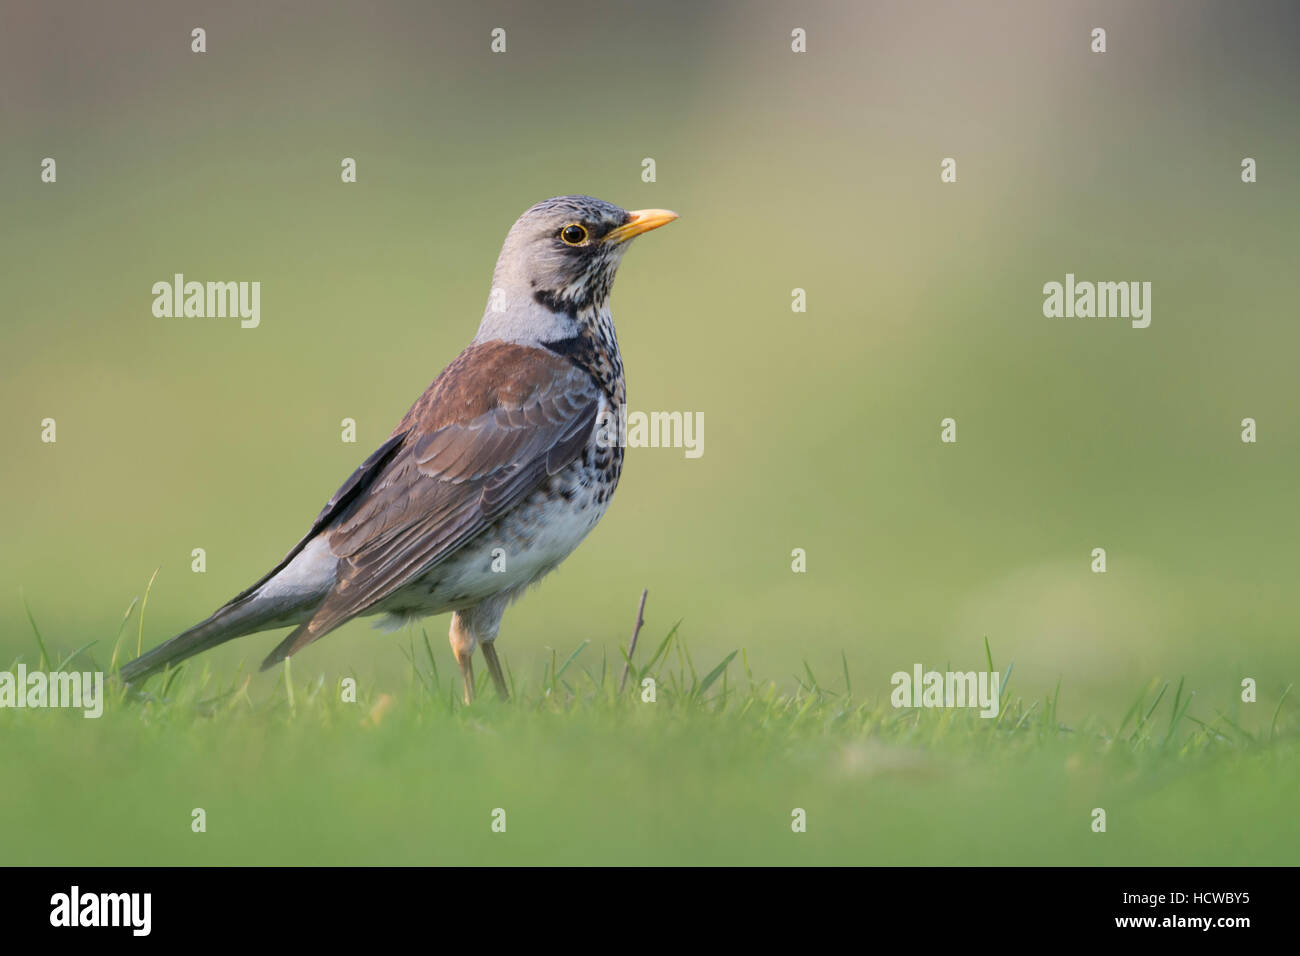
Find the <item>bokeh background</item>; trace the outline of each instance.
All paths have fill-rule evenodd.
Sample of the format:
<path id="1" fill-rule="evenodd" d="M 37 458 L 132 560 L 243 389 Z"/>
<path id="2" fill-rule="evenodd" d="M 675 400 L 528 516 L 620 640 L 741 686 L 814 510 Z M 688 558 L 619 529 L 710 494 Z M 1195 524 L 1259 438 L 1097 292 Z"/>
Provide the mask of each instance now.
<path id="1" fill-rule="evenodd" d="M 518 675 L 588 639 L 611 648 L 627 639 L 640 589 L 649 587 L 648 634 L 676 623 L 698 661 L 744 646 L 756 673 L 790 683 L 803 665 L 834 674 L 843 652 L 862 692 L 887 694 L 889 674 L 912 665 L 978 667 L 985 635 L 1027 696 L 1062 685 L 1061 718 L 1120 712 L 1152 676 L 1185 677 L 1203 701 L 1228 708 L 1248 675 L 1272 701 L 1296 675 L 1299 450 L 1295 222 L 1300 195 L 1297 7 L 1286 3 L 306 3 L 6 3 L 0 41 L 0 275 L 0 449 L 0 660 L 33 652 L 20 588 L 51 645 L 110 644 L 127 604 L 160 568 L 144 624 L 147 647 L 201 618 L 278 561 L 341 482 L 474 333 L 504 231 L 531 202 L 568 191 L 679 211 L 680 221 L 639 241 L 623 264 L 613 299 L 633 409 L 703 411 L 705 455 L 633 448 L 612 511 L 566 564 L 506 615 L 500 647 Z M 155 319 L 150 286 L 178 271 L 193 279 L 261 281 L 261 328 L 243 331 L 234 319 Z M 1065 277 L 1152 282 L 1153 323 L 1042 317 L 1042 285 Z M 357 621 L 297 657 L 294 670 L 396 682 L 407 667 L 396 641 Z M 258 662 L 278 635 L 236 641 L 209 656 L 217 669 Z M 957 419 L 959 443 L 939 443 L 940 419 Z M 359 183 L 340 183 L 341 158 L 357 158 Z M 1090 573 L 1091 548 L 1107 548 L 1109 573 Z M 1108 30 L 1108 53 L 1089 52 L 1092 27 Z M 942 158 L 957 158 L 958 183 L 940 184 Z M 44 156 L 57 158 L 58 184 L 39 182 Z M 40 443 L 42 418 L 58 420 L 58 444 Z M 488 52 L 492 28 L 507 29 L 507 53 Z M 358 444 L 340 442 L 342 418 L 358 421 Z M 192 27 L 206 28 L 208 53 L 190 52 Z M 790 52 L 792 28 L 807 29 L 808 53 Z M 1245 416 L 1258 420 L 1258 444 L 1240 442 Z M 791 573 L 791 549 L 807 549 L 807 574 Z M 1258 183 L 1239 180 L 1245 156 L 1258 160 Z M 790 311 L 792 288 L 807 289 L 807 314 Z M 207 549 L 207 573 L 189 571 L 194 547 Z M 657 183 L 641 182 L 642 158 L 657 160 Z M 428 627 L 444 649 L 446 619 Z"/>

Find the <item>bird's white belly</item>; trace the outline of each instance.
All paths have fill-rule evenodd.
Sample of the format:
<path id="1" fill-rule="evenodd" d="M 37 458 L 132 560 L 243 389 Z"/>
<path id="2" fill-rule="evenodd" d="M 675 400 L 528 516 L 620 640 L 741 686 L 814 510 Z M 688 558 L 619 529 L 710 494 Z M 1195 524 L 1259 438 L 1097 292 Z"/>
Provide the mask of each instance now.
<path id="1" fill-rule="evenodd" d="M 466 546 L 375 606 L 369 613 L 382 611 L 403 615 L 426 615 L 464 608 L 504 592 L 518 592 L 562 562 L 591 531 L 607 509 L 612 488 L 602 493 L 600 478 L 590 475 L 581 463 L 576 463 L 537 490 Z M 571 493 L 567 501 L 556 489 L 565 488 Z"/>

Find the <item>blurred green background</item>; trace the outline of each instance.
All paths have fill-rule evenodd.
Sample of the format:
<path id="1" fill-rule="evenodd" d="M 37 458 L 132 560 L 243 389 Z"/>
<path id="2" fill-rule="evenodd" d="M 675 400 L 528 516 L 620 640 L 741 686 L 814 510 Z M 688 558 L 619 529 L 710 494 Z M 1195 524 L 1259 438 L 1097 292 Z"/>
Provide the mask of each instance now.
<path id="1" fill-rule="evenodd" d="M 475 332 L 502 236 L 521 210 L 545 196 L 582 191 L 628 207 L 672 207 L 682 220 L 638 242 L 621 269 L 613 300 L 633 409 L 703 411 L 705 455 L 692 461 L 675 449 L 631 449 L 615 504 L 586 544 L 506 616 L 500 646 L 515 672 L 536 672 L 555 649 L 626 641 L 641 588 L 649 588 L 648 628 L 661 635 L 676 619 L 698 660 L 743 646 L 762 677 L 837 670 L 843 652 L 863 694 L 887 694 L 890 674 L 913 665 L 978 667 L 985 634 L 1028 696 L 1063 683 L 1062 720 L 1123 709 L 1152 675 L 1185 676 L 1205 701 L 1227 708 L 1245 675 L 1260 681 L 1260 726 L 1297 670 L 1297 357 L 1295 215 L 1300 192 L 1296 7 L 1284 3 L 898 3 L 863 4 L 411 3 L 7 4 L 0 57 L 2 307 L 0 661 L 34 653 L 19 588 L 51 645 L 109 644 L 128 603 L 160 567 L 148 606 L 146 648 L 201 618 L 277 562 L 340 483 Z M 234 319 L 155 319 L 150 286 L 178 271 L 193 279 L 261 281 L 261 327 L 244 331 Z M 1065 277 L 1152 282 L 1153 323 L 1042 317 L 1042 285 Z M 349 673 L 396 686 L 408 666 L 395 641 L 355 621 L 295 659 L 295 673 Z M 208 655 L 217 670 L 259 661 L 278 636 L 240 640 Z M 939 421 L 957 419 L 959 443 L 940 444 Z M 1109 573 L 1089 572 L 1092 548 L 1107 548 Z M 357 159 L 359 183 L 340 183 L 341 158 Z M 1089 52 L 1092 27 L 1108 30 L 1108 53 Z M 39 182 L 43 157 L 57 159 L 58 184 Z M 1240 420 L 1258 420 L 1258 444 L 1240 442 Z M 1258 184 L 1239 181 L 1244 156 L 1258 160 Z M 507 29 L 507 53 L 488 52 L 492 28 Z M 58 420 L 57 444 L 40 443 L 42 418 Z M 342 418 L 358 421 L 357 445 L 339 441 Z M 940 184 L 942 158 L 957 159 L 958 182 Z M 190 52 L 192 27 L 207 29 L 207 54 Z M 792 28 L 807 29 L 808 53 L 790 52 Z M 791 549 L 807 549 L 807 574 L 791 573 Z M 807 314 L 791 313 L 792 288 L 807 289 Z M 194 547 L 207 549 L 207 573 L 189 571 Z M 657 183 L 641 182 L 642 158 L 657 160 Z M 445 618 L 428 624 L 445 649 Z"/>

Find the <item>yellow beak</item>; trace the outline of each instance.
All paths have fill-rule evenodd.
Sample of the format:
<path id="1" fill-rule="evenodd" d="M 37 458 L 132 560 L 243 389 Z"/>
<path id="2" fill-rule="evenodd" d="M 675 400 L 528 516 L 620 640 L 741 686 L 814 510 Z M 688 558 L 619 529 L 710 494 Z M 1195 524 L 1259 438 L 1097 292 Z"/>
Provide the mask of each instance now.
<path id="1" fill-rule="evenodd" d="M 678 218 L 678 214 L 669 210 L 659 209 L 645 209 L 630 212 L 630 219 L 625 223 L 607 233 L 604 238 L 605 242 L 620 243 L 646 232 L 667 224 Z"/>

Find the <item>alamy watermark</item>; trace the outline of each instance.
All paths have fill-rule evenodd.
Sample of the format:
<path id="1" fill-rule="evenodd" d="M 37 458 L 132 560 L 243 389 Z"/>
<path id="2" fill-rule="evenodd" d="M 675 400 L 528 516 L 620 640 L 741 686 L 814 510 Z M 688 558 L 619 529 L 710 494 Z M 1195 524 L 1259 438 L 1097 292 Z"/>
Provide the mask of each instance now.
<path id="1" fill-rule="evenodd" d="M 894 688 L 891 694 L 891 705 L 896 708 L 980 707 L 980 717 L 991 718 L 998 716 L 1000 699 L 1000 675 L 996 672 L 952 672 L 924 671 L 921 663 L 915 663 L 911 673 L 901 671 L 893 674 L 890 681 Z"/>
<path id="2" fill-rule="evenodd" d="M 72 885 L 69 893 L 56 893 L 51 898 L 50 925 L 54 927 L 129 927 L 135 937 L 148 936 L 151 931 L 151 892 L 105 893 L 82 892 L 79 886 Z"/>
<path id="3" fill-rule="evenodd" d="M 1125 281 L 1076 281 L 1074 273 L 1067 273 L 1064 283 L 1050 281 L 1043 286 L 1042 291 L 1045 298 L 1042 310 L 1046 318 L 1129 318 L 1133 328 L 1147 328 L 1151 322 L 1151 281 Z"/>
<path id="4" fill-rule="evenodd" d="M 15 672 L 0 671 L 0 708 L 83 708 L 85 718 L 99 718 L 103 712 L 104 672 L 28 672 L 24 664 L 18 663 Z"/>
<path id="5" fill-rule="evenodd" d="M 704 454 L 704 417 L 702 412 L 660 411 L 629 411 L 624 403 L 616 409 L 602 411 L 597 421 L 596 442 L 602 447 L 623 447 L 682 448 L 686 458 L 695 459 Z"/>
<path id="6" fill-rule="evenodd" d="M 183 273 L 176 273 L 170 282 L 164 280 L 154 283 L 151 292 L 155 296 L 152 308 L 153 315 L 160 318 L 199 317 L 239 317 L 241 328 L 256 328 L 260 323 L 260 281 L 244 281 L 210 282 L 186 281 Z"/>

